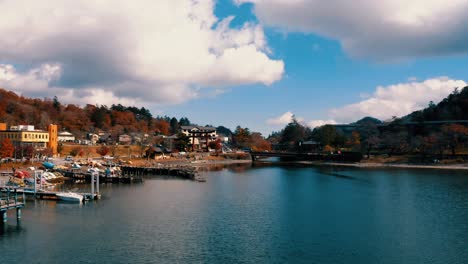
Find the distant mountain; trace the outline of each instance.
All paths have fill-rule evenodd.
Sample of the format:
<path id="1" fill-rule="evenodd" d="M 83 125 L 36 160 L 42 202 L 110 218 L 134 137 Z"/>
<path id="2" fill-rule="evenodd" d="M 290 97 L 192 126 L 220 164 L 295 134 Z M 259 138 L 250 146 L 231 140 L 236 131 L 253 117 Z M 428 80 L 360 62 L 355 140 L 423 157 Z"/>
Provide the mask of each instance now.
<path id="1" fill-rule="evenodd" d="M 468 120 L 468 86 L 460 90 L 456 88 L 451 94 L 436 105 L 431 101 L 428 106 L 424 109 L 414 112 L 400 119 L 403 121 L 412 122 L 436 121 L 459 120 Z"/>
<path id="2" fill-rule="evenodd" d="M 374 124 L 376 125 L 384 123 L 382 121 L 378 119 L 373 117 L 367 116 L 351 124 L 361 125 L 368 124 Z"/>

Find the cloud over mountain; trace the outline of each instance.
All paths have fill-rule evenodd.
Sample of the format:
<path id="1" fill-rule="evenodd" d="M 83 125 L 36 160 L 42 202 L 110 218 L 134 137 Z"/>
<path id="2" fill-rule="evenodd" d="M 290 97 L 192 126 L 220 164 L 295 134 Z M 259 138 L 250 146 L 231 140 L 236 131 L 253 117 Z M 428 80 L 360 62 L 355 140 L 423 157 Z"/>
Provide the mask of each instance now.
<path id="1" fill-rule="evenodd" d="M 239 4 L 249 2 L 254 4 L 254 11 L 262 24 L 278 28 L 285 31 L 312 33 L 338 40 L 346 51 L 353 56 L 363 57 L 381 60 L 392 60 L 404 58 L 447 55 L 459 54 L 468 52 L 468 19 L 464 11 L 468 9 L 468 0 L 415 0 L 411 1 L 403 0 L 358 0 L 354 1 L 344 0 L 234 0 Z"/>
<path id="2" fill-rule="evenodd" d="M 157 103 L 178 103 L 197 97 L 201 88 L 208 87 L 220 88 L 227 86 L 257 83 L 268 85 L 281 79 L 284 71 L 284 62 L 271 59 L 262 27 L 256 24 L 246 23 L 238 28 L 231 28 L 232 16 L 220 20 L 214 14 L 215 0 L 198 1 L 184 0 L 140 0 L 136 1 L 116 0 L 85 1 L 59 0 L 30 1 L 24 0 L 2 0 L 0 4 L 1 14 L 0 29 L 0 63 L 4 63 L 0 71 L 0 84 L 6 88 L 11 87 L 30 94 L 40 91 L 41 95 L 69 94 L 87 96 L 101 102 L 110 98 L 130 101 L 134 100 Z M 54 70 L 54 78 L 48 79 L 40 75 L 50 65 Z M 2 70 L 10 74 L 8 79 Z"/>
<path id="3" fill-rule="evenodd" d="M 457 88 L 461 89 L 468 84 L 462 80 L 453 80 L 446 77 L 440 77 L 426 80 L 422 82 L 413 82 L 403 83 L 386 86 L 378 86 L 373 94 L 368 98 L 357 103 L 351 104 L 330 110 L 330 117 L 338 122 L 345 123 L 354 122 L 366 116 L 371 116 L 383 120 L 388 119 L 394 116 L 400 117 L 408 114 L 414 111 L 422 109 L 426 107 L 430 101 L 437 103 L 447 96 Z"/>

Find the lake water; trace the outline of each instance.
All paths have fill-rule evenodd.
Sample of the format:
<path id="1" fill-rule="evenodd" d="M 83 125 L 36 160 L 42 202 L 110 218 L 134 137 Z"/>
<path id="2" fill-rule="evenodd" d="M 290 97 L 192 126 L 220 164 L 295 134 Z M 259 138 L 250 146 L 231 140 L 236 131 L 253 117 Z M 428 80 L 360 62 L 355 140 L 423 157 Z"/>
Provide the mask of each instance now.
<path id="1" fill-rule="evenodd" d="M 274 167 L 238 168 L 207 172 L 207 183 L 200 183 L 184 180 L 147 179 L 143 184 L 102 186 L 103 200 L 82 205 L 58 203 L 53 201 L 30 201 L 23 211 L 23 221 L 17 225 L 14 213 L 10 212 L 8 225 L 0 232 L 0 263 L 7 263 L 391 263 L 468 263 L 468 172 L 428 170 L 382 170 L 345 168 L 291 167 Z"/>

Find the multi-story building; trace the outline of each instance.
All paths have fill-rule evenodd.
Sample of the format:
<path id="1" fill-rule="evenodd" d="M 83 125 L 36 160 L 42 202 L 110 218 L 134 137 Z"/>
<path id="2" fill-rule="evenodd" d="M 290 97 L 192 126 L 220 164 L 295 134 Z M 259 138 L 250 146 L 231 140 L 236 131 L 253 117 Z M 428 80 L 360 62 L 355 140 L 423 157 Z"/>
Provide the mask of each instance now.
<path id="1" fill-rule="evenodd" d="M 199 150 L 208 149 L 208 146 L 209 142 L 215 140 L 217 137 L 216 128 L 212 127 L 204 126 L 182 126 L 181 128 L 181 132 L 190 138 L 190 142 L 189 142 L 192 147 L 192 151 L 195 150 Z"/>
<path id="2" fill-rule="evenodd" d="M 47 148 L 51 149 L 53 154 L 56 155 L 57 153 L 57 125 L 52 125 L 52 124 L 48 126 L 48 131 L 38 130 L 34 129 L 34 126 L 26 125 L 12 126 L 8 130 L 5 123 L 0 123 L 0 141 L 6 138 L 10 139 L 10 140 L 15 147 L 32 146 L 34 149 L 39 150 Z"/>

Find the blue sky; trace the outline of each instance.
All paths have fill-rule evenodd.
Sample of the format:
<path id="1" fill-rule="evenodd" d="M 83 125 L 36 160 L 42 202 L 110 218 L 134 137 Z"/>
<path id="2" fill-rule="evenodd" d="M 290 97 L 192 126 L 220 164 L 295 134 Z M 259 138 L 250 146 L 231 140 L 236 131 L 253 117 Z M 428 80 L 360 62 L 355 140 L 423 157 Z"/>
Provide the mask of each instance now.
<path id="1" fill-rule="evenodd" d="M 154 115 L 185 117 L 199 124 L 223 125 L 233 129 L 238 125 L 267 134 L 282 128 L 295 115 L 298 120 L 312 127 L 326 123 L 349 123 L 368 115 L 383 119 L 407 114 L 445 97 L 456 87 L 466 87 L 468 56 L 468 33 L 464 26 L 468 20 L 459 10 L 467 10 L 468 1 L 415 0 L 410 3 L 403 0 L 383 0 L 378 3 L 368 0 L 353 2 L 342 0 L 315 1 L 299 0 L 210 0 L 194 2 L 190 0 L 141 0 L 130 3 L 123 0 L 109 1 L 113 8 L 86 1 L 46 0 L 38 4 L 24 0 L 0 2 L 0 9 L 8 11 L 0 21 L 0 34 L 11 37 L 0 41 L 0 86 L 27 96 L 43 98 L 57 95 L 64 103 L 121 104 L 141 106 L 151 109 Z M 20 11 L 25 4 L 31 7 L 29 11 Z"/>
<path id="2" fill-rule="evenodd" d="M 267 125 L 266 120 L 279 116 L 288 111 L 305 120 L 327 120 L 331 118 L 328 113 L 330 109 L 362 101 L 362 95 L 374 93 L 377 86 L 383 86 L 414 81 L 422 81 L 443 76 L 458 80 L 468 80 L 468 74 L 465 69 L 468 65 L 468 56 L 464 55 L 450 56 L 434 56 L 418 58 L 409 58 L 398 61 L 379 61 L 362 58 L 354 58 L 343 51 L 339 42 L 313 33 L 288 32 L 266 27 L 265 32 L 274 57 L 285 61 L 285 75 L 283 79 L 269 86 L 261 85 L 250 85 L 230 88 L 228 92 L 215 97 L 199 99 L 184 104 L 166 108 L 166 112 L 178 115 L 189 115 L 193 121 L 203 124 L 222 124 L 233 129 L 237 125 L 245 126 L 268 135 L 270 131 L 282 128 L 284 124 L 278 125 Z M 217 16 L 222 17 L 232 15 L 236 17 L 237 26 L 247 21 L 258 21 L 253 12 L 253 4 L 238 6 L 229 1 L 219 1 L 216 10 Z M 355 121 L 364 116 L 356 116 Z"/>

